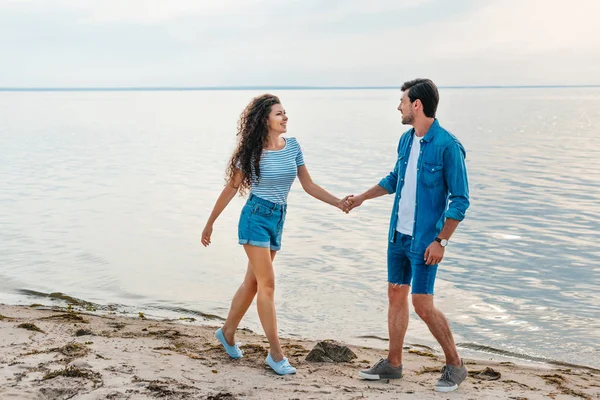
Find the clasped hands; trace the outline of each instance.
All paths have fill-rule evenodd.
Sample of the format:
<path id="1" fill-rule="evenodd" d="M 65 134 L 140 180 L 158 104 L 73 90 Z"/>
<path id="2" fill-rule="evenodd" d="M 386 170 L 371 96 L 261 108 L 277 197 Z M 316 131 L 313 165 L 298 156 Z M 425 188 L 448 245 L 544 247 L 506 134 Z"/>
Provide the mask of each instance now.
<path id="1" fill-rule="evenodd" d="M 348 213 L 355 208 L 360 206 L 365 200 L 361 195 L 347 195 L 336 204 L 337 208 L 346 213 Z"/>

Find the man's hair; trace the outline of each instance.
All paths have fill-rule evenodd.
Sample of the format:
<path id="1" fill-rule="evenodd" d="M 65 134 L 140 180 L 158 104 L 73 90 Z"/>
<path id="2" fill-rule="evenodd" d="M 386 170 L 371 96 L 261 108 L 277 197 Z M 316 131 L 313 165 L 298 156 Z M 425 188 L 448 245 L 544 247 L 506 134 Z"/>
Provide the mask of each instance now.
<path id="1" fill-rule="evenodd" d="M 425 115 L 430 118 L 434 118 L 436 113 L 437 108 L 439 101 L 439 93 L 437 88 L 431 79 L 413 79 L 415 80 L 408 81 L 404 83 L 401 89 L 403 92 L 408 90 L 408 96 L 411 102 L 411 103 L 418 99 L 420 100 L 423 105 L 423 110 Z"/>

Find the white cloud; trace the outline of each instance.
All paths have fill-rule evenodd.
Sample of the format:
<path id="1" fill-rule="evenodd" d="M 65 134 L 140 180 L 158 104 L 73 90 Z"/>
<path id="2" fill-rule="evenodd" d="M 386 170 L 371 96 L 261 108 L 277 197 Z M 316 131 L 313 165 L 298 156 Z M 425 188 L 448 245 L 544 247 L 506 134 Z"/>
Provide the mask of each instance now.
<path id="1" fill-rule="evenodd" d="M 339 3 L 335 9 L 335 13 L 342 16 L 352 15 L 377 14 L 421 7 L 425 4 L 432 3 L 434 0 L 372 0 L 368 1 L 360 0 L 346 0 Z"/>
<path id="2" fill-rule="evenodd" d="M 127 22 L 150 23 L 172 21 L 182 17 L 205 16 L 222 17 L 229 12 L 244 10 L 254 7 L 258 7 L 268 2 L 264 0 L 220 0 L 216 1 L 186 0 L 167 1 L 163 0 L 93 0 L 91 10 L 91 20 L 101 22 Z M 76 0 L 71 2 L 79 4 Z"/>
<path id="3" fill-rule="evenodd" d="M 50 13 L 54 10 L 69 10 L 77 12 L 84 16 L 87 21 L 96 22 L 143 23 L 159 23 L 176 20 L 181 17 L 201 16 L 215 16 L 238 10 L 242 10 L 260 6 L 270 0 L 217 0 L 213 1 L 203 0 L 30 0 L 26 1 L 18 0 L 1 0 L 0 4 L 25 5 L 39 10 L 43 9 Z"/>
<path id="4" fill-rule="evenodd" d="M 403 80 L 416 76 L 430 76 L 443 85 L 506 84 L 600 83 L 600 35 L 595 33 L 595 17 L 600 14 L 600 3 L 595 0 L 579 0 L 574 7 L 565 2 L 537 0 L 491 0 L 484 2 L 455 0 L 451 3 L 441 0 L 327 0 L 291 0 L 284 2 L 273 0 L 170 1 L 148 0 L 44 0 L 18 1 L 0 0 L 0 51 L 8 61 L 0 64 L 0 86 L 60 85 L 202 85 L 396 85 Z"/>
<path id="5" fill-rule="evenodd" d="M 444 30 L 443 40 L 438 40 L 434 50 L 445 55 L 457 57 L 481 53 L 487 51 L 508 53 L 513 55 L 520 54 L 537 54 L 563 50 L 583 50 L 596 52 L 600 51 L 600 34 L 596 25 L 600 9 L 600 2 L 595 0 L 583 0 L 575 2 L 538 0 L 499 0 L 492 2 L 487 2 L 484 7 L 475 10 L 459 19 L 444 23 L 437 31 Z"/>

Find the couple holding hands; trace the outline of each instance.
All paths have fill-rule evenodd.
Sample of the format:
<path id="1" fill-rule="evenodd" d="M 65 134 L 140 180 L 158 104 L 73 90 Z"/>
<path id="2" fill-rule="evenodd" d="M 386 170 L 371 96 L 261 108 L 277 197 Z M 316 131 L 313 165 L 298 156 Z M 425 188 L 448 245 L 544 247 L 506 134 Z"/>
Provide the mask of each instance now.
<path id="1" fill-rule="evenodd" d="M 376 185 L 363 193 L 339 199 L 313 182 L 304 162 L 301 148 L 296 138 L 280 136 L 287 132 L 288 117 L 278 97 L 267 94 L 254 98 L 239 117 L 238 143 L 227 169 L 227 184 L 220 195 L 202 233 L 202 245 L 210 245 L 213 224 L 238 191 L 249 192 L 248 200 L 242 209 L 238 227 L 238 237 L 248 257 L 247 271 L 243 282 L 235 294 L 225 323 L 216 333 L 217 338 L 231 358 L 240 358 L 244 354 L 234 340 L 237 327 L 256 296 L 259 317 L 270 346 L 266 362 L 279 375 L 295 374 L 296 370 L 284 355 L 278 335 L 274 296 L 275 289 L 273 263 L 276 253 L 281 247 L 281 238 L 287 210 L 287 197 L 296 176 L 306 192 L 313 197 L 348 212 L 368 200 L 388 194 L 396 194 L 389 227 L 387 256 L 389 308 L 388 312 L 389 346 L 388 358 L 379 360 L 373 367 L 359 372 L 359 378 L 371 380 L 402 378 L 402 350 L 409 319 L 408 294 L 412 286 L 412 302 L 416 312 L 426 324 L 444 351 L 446 363 L 434 389 L 441 392 L 455 391 L 468 373 L 459 355 L 447 319 L 434 305 L 433 295 L 437 266 L 442 261 L 448 240 L 464 217 L 469 204 L 468 186 L 464 148 L 456 137 L 441 127 L 435 116 L 439 99 L 437 87 L 430 79 L 417 79 L 404 83 L 399 107 L 403 124 L 413 126 L 400 137 L 397 158 L 393 170 Z"/>

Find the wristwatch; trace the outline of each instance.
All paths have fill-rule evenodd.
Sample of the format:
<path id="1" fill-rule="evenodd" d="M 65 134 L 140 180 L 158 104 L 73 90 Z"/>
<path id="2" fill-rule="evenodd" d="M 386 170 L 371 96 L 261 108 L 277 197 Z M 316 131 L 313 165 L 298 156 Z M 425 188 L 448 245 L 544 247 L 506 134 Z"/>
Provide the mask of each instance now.
<path id="1" fill-rule="evenodd" d="M 442 239 L 438 237 L 436 237 L 435 240 L 436 241 L 443 247 L 446 247 L 448 243 L 448 240 L 446 239 Z"/>

